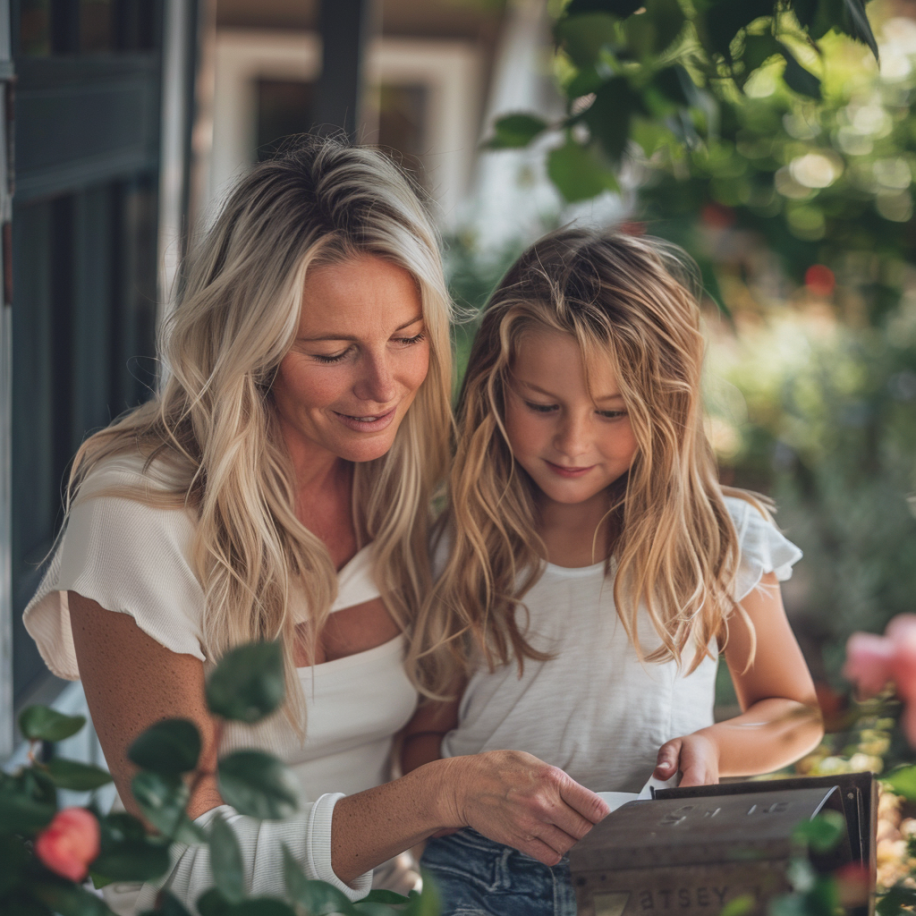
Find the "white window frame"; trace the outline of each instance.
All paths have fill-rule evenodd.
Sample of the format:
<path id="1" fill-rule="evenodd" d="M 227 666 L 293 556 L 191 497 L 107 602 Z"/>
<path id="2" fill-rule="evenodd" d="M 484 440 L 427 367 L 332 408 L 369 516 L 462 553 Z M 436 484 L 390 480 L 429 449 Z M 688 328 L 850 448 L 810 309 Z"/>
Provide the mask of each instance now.
<path id="1" fill-rule="evenodd" d="M 370 85 L 422 85 L 428 88 L 426 119 L 426 150 L 422 157 L 429 189 L 440 207 L 443 225 L 454 225 L 467 194 L 478 145 L 483 61 L 479 50 L 473 42 L 379 38 L 370 43 L 367 58 L 367 78 Z M 209 199 L 211 211 L 232 184 L 252 163 L 256 140 L 256 80 L 261 79 L 317 80 L 321 66 L 320 38 L 313 31 L 287 32 L 225 29 L 218 31 L 216 40 L 213 145 L 210 163 Z M 360 137 L 372 141 L 372 124 L 361 125 Z"/>

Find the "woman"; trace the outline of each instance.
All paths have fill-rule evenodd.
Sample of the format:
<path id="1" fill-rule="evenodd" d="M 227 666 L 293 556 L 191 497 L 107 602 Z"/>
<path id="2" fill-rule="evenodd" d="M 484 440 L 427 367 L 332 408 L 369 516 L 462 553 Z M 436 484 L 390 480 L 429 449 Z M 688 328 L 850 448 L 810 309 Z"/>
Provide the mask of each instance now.
<path id="1" fill-rule="evenodd" d="M 191 261 L 164 353 L 170 373 L 160 397 L 87 440 L 76 457 L 70 484 L 68 523 L 41 589 L 26 610 L 25 621 L 52 671 L 65 678 L 82 678 L 95 725 L 122 800 L 134 812 L 126 750 L 139 732 L 164 717 L 193 719 L 202 733 L 207 770 L 219 753 L 253 743 L 279 755 L 296 769 L 311 803 L 291 822 L 263 822 L 239 815 L 222 803 L 215 778 L 202 779 L 190 799 L 189 814 L 204 826 L 219 812 L 228 818 L 245 852 L 247 882 L 253 894 L 272 890 L 282 867 L 281 842 L 290 848 L 311 876 L 332 882 L 355 900 L 367 892 L 374 867 L 438 831 L 470 826 L 498 841 L 556 860 L 608 810 L 595 795 L 529 755 L 504 752 L 438 761 L 383 786 L 392 736 L 410 718 L 418 693 L 437 666 L 437 647 L 404 669 L 404 639 L 431 581 L 427 551 L 428 504 L 447 463 L 451 372 L 448 334 L 450 310 L 432 224 L 401 174 L 380 153 L 310 140 L 244 177 Z M 221 735 L 202 703 L 206 671 L 233 644 L 280 637 L 288 679 L 286 712 L 252 731 L 229 726 Z M 206 848 L 184 850 L 167 880 L 171 891 L 191 906 L 211 882 Z M 150 904 L 155 889 L 145 887 L 137 907 Z M 442 631 L 439 651 L 454 634 Z"/>

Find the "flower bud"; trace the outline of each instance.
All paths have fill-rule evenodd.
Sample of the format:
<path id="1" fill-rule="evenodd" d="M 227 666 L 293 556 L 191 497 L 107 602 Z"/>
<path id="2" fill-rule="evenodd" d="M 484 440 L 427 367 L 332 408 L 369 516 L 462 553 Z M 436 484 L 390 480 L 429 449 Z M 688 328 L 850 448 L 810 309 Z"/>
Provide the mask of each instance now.
<path id="1" fill-rule="evenodd" d="M 100 831 L 97 819 L 86 809 L 73 807 L 59 811 L 48 826 L 36 838 L 34 848 L 36 856 L 48 869 L 61 876 L 80 883 L 88 873 L 88 866 L 98 856 L 100 849 Z"/>

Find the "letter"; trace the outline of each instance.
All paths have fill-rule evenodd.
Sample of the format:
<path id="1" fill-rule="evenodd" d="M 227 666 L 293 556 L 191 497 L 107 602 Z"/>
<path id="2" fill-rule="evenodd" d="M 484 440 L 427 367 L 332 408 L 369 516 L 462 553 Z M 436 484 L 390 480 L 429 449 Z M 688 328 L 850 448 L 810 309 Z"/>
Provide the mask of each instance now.
<path id="1" fill-rule="evenodd" d="M 724 905 L 726 895 L 728 891 L 728 887 L 727 886 L 720 889 L 720 888 L 713 887 L 712 889 L 718 898 L 720 906 Z"/>
<path id="2" fill-rule="evenodd" d="M 755 804 L 750 807 L 750 808 L 747 813 L 747 815 L 752 815 L 758 806 Z"/>
<path id="3" fill-rule="evenodd" d="M 706 907 L 710 905 L 710 900 L 707 886 L 696 889 L 696 898 L 698 906 Z"/>
<path id="4" fill-rule="evenodd" d="M 639 902 L 641 909 L 645 910 L 654 909 L 654 904 L 652 891 L 646 890 L 640 893 Z"/>
<path id="5" fill-rule="evenodd" d="M 667 889 L 660 889 L 658 892 L 662 898 L 664 907 L 666 909 L 670 908 L 671 890 Z"/>
<path id="6" fill-rule="evenodd" d="M 679 888 L 678 893 L 679 901 L 681 908 L 688 908 L 690 905 L 690 898 L 689 889 L 685 888 Z"/>

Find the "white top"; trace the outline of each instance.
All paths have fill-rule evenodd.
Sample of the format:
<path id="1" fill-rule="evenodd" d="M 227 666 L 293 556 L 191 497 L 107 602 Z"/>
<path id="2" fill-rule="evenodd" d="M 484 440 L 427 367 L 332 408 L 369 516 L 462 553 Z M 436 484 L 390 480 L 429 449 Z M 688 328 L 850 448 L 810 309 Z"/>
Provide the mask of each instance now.
<path id="1" fill-rule="evenodd" d="M 203 660 L 205 671 L 213 669 L 202 642 L 204 594 L 188 560 L 196 522 L 191 510 L 153 508 L 131 499 L 106 496 L 89 497 L 105 488 L 155 486 L 157 471 L 144 475 L 141 458 L 129 455 L 106 461 L 88 476 L 40 588 L 25 610 L 24 622 L 50 670 L 60 677 L 74 680 L 80 678 L 70 626 L 67 592 L 72 590 L 114 612 L 129 614 L 143 631 L 171 651 Z M 288 824 L 295 834 L 309 876 L 329 881 L 357 900 L 370 886 L 371 872 L 349 887 L 338 880 L 330 867 L 330 816 L 339 794 L 369 789 L 387 780 L 392 737 L 411 717 L 418 697 L 403 668 L 404 638 L 400 636 L 376 648 L 299 670 L 307 702 L 307 734 L 303 745 L 281 713 L 251 728 L 234 722 L 226 728 L 219 751 L 224 754 L 241 747 L 256 747 L 276 755 L 292 767 L 309 802 L 294 821 L 277 824 L 239 816 L 224 806 L 248 855 L 249 876 L 255 888 L 282 864 L 278 843 L 265 843 L 273 836 L 290 844 Z M 338 573 L 339 593 L 331 611 L 358 605 L 381 595 L 372 576 L 373 553 L 371 544 L 357 553 Z M 197 894 L 210 879 L 204 850 L 188 850 L 170 879 L 176 892 L 184 869 L 187 894 Z M 306 619 L 306 608 L 293 609 L 299 619 Z M 195 869 L 187 864 L 196 858 L 202 863 Z M 268 853 L 273 845 L 276 861 Z"/>
<path id="2" fill-rule="evenodd" d="M 525 660 L 523 677 L 514 663 L 490 672 L 483 664 L 472 676 L 460 703 L 459 726 L 443 738 L 443 756 L 455 756 L 497 749 L 520 749 L 564 770 L 574 779 L 594 791 L 638 792 L 654 768 L 658 750 L 666 741 L 712 724 L 717 655 L 715 642 L 710 647 L 714 657 L 708 657 L 687 677 L 675 663 L 640 663 L 615 610 L 612 575 L 605 577 L 604 563 L 581 568 L 566 568 L 547 563 L 543 575 L 522 600 L 530 615 L 527 637 L 535 648 L 557 654 L 547 662 Z M 764 574 L 775 571 L 779 580 L 787 579 L 802 552 L 778 532 L 752 505 L 738 498 L 725 498 L 738 535 L 741 557 L 735 599 L 740 600 L 756 587 Z M 646 654 L 661 643 L 646 615 L 639 622 L 640 640 Z"/>

